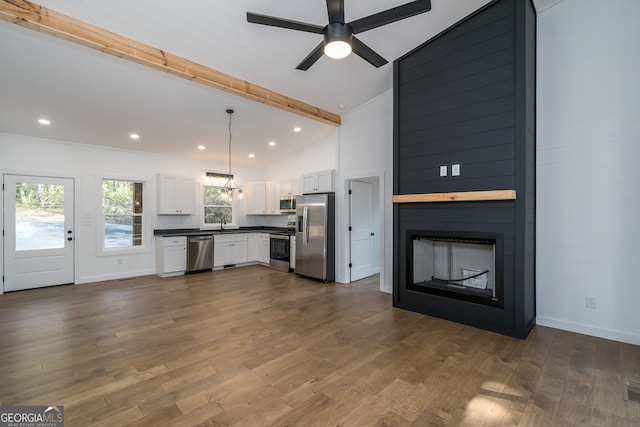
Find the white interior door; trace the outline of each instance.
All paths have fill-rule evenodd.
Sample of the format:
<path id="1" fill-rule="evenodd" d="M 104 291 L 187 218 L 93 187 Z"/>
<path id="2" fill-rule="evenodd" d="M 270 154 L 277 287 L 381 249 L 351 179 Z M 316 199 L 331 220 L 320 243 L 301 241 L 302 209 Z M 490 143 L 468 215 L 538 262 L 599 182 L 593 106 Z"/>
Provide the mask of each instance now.
<path id="1" fill-rule="evenodd" d="M 350 184 L 351 195 L 350 199 L 351 227 L 350 239 L 351 255 L 350 281 L 356 281 L 374 274 L 373 255 L 374 257 L 373 242 L 374 235 L 373 230 L 373 184 L 368 182 L 358 181 L 351 181 Z"/>
<path id="2" fill-rule="evenodd" d="M 74 279 L 73 265 L 74 261 L 73 206 L 74 179 L 17 175 L 4 175 L 4 292 L 63 284 L 73 283 Z"/>

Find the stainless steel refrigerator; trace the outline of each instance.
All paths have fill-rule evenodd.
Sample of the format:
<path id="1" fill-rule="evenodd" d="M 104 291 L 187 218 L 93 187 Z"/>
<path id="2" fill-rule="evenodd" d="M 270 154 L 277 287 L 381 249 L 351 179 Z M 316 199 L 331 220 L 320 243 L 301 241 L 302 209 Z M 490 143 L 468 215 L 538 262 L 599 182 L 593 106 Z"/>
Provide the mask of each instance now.
<path id="1" fill-rule="evenodd" d="M 296 244 L 295 273 L 305 276 L 322 280 L 327 283 L 335 280 L 335 196 L 332 192 L 326 194 L 311 194 L 298 196 L 296 200 Z"/>

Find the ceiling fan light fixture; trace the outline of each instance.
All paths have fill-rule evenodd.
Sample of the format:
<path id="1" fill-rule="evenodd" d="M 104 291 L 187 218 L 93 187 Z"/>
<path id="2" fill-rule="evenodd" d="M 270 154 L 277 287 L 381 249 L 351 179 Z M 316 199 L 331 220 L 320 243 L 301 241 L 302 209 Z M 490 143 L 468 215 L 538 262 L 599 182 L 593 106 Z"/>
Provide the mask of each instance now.
<path id="1" fill-rule="evenodd" d="M 347 57 L 352 51 L 351 45 L 344 41 L 333 41 L 325 45 L 324 50 L 325 55 L 333 59 L 341 59 Z"/>
<path id="2" fill-rule="evenodd" d="M 326 26 L 323 32 L 324 36 L 324 53 L 329 57 L 335 59 L 341 59 L 350 55 L 352 51 L 351 41 L 352 39 L 352 32 L 349 25 L 341 23 L 331 23 Z"/>

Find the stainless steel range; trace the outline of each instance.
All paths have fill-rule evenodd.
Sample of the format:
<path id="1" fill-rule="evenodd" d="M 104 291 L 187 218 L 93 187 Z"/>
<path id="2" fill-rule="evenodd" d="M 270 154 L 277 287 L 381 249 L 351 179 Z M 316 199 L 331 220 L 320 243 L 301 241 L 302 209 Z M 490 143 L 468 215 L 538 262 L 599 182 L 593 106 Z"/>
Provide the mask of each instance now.
<path id="1" fill-rule="evenodd" d="M 270 267 L 282 271 L 287 272 L 289 271 L 290 253 L 290 242 L 289 235 L 285 234 L 270 234 Z"/>

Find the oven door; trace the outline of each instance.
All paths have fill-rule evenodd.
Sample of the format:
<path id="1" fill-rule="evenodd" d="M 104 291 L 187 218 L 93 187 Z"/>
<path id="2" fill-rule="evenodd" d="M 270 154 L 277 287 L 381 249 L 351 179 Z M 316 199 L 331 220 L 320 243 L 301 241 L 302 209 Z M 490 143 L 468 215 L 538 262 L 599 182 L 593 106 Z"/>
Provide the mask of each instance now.
<path id="1" fill-rule="evenodd" d="M 282 271 L 288 272 L 289 270 L 290 246 L 289 235 L 270 235 L 270 267 Z"/>

